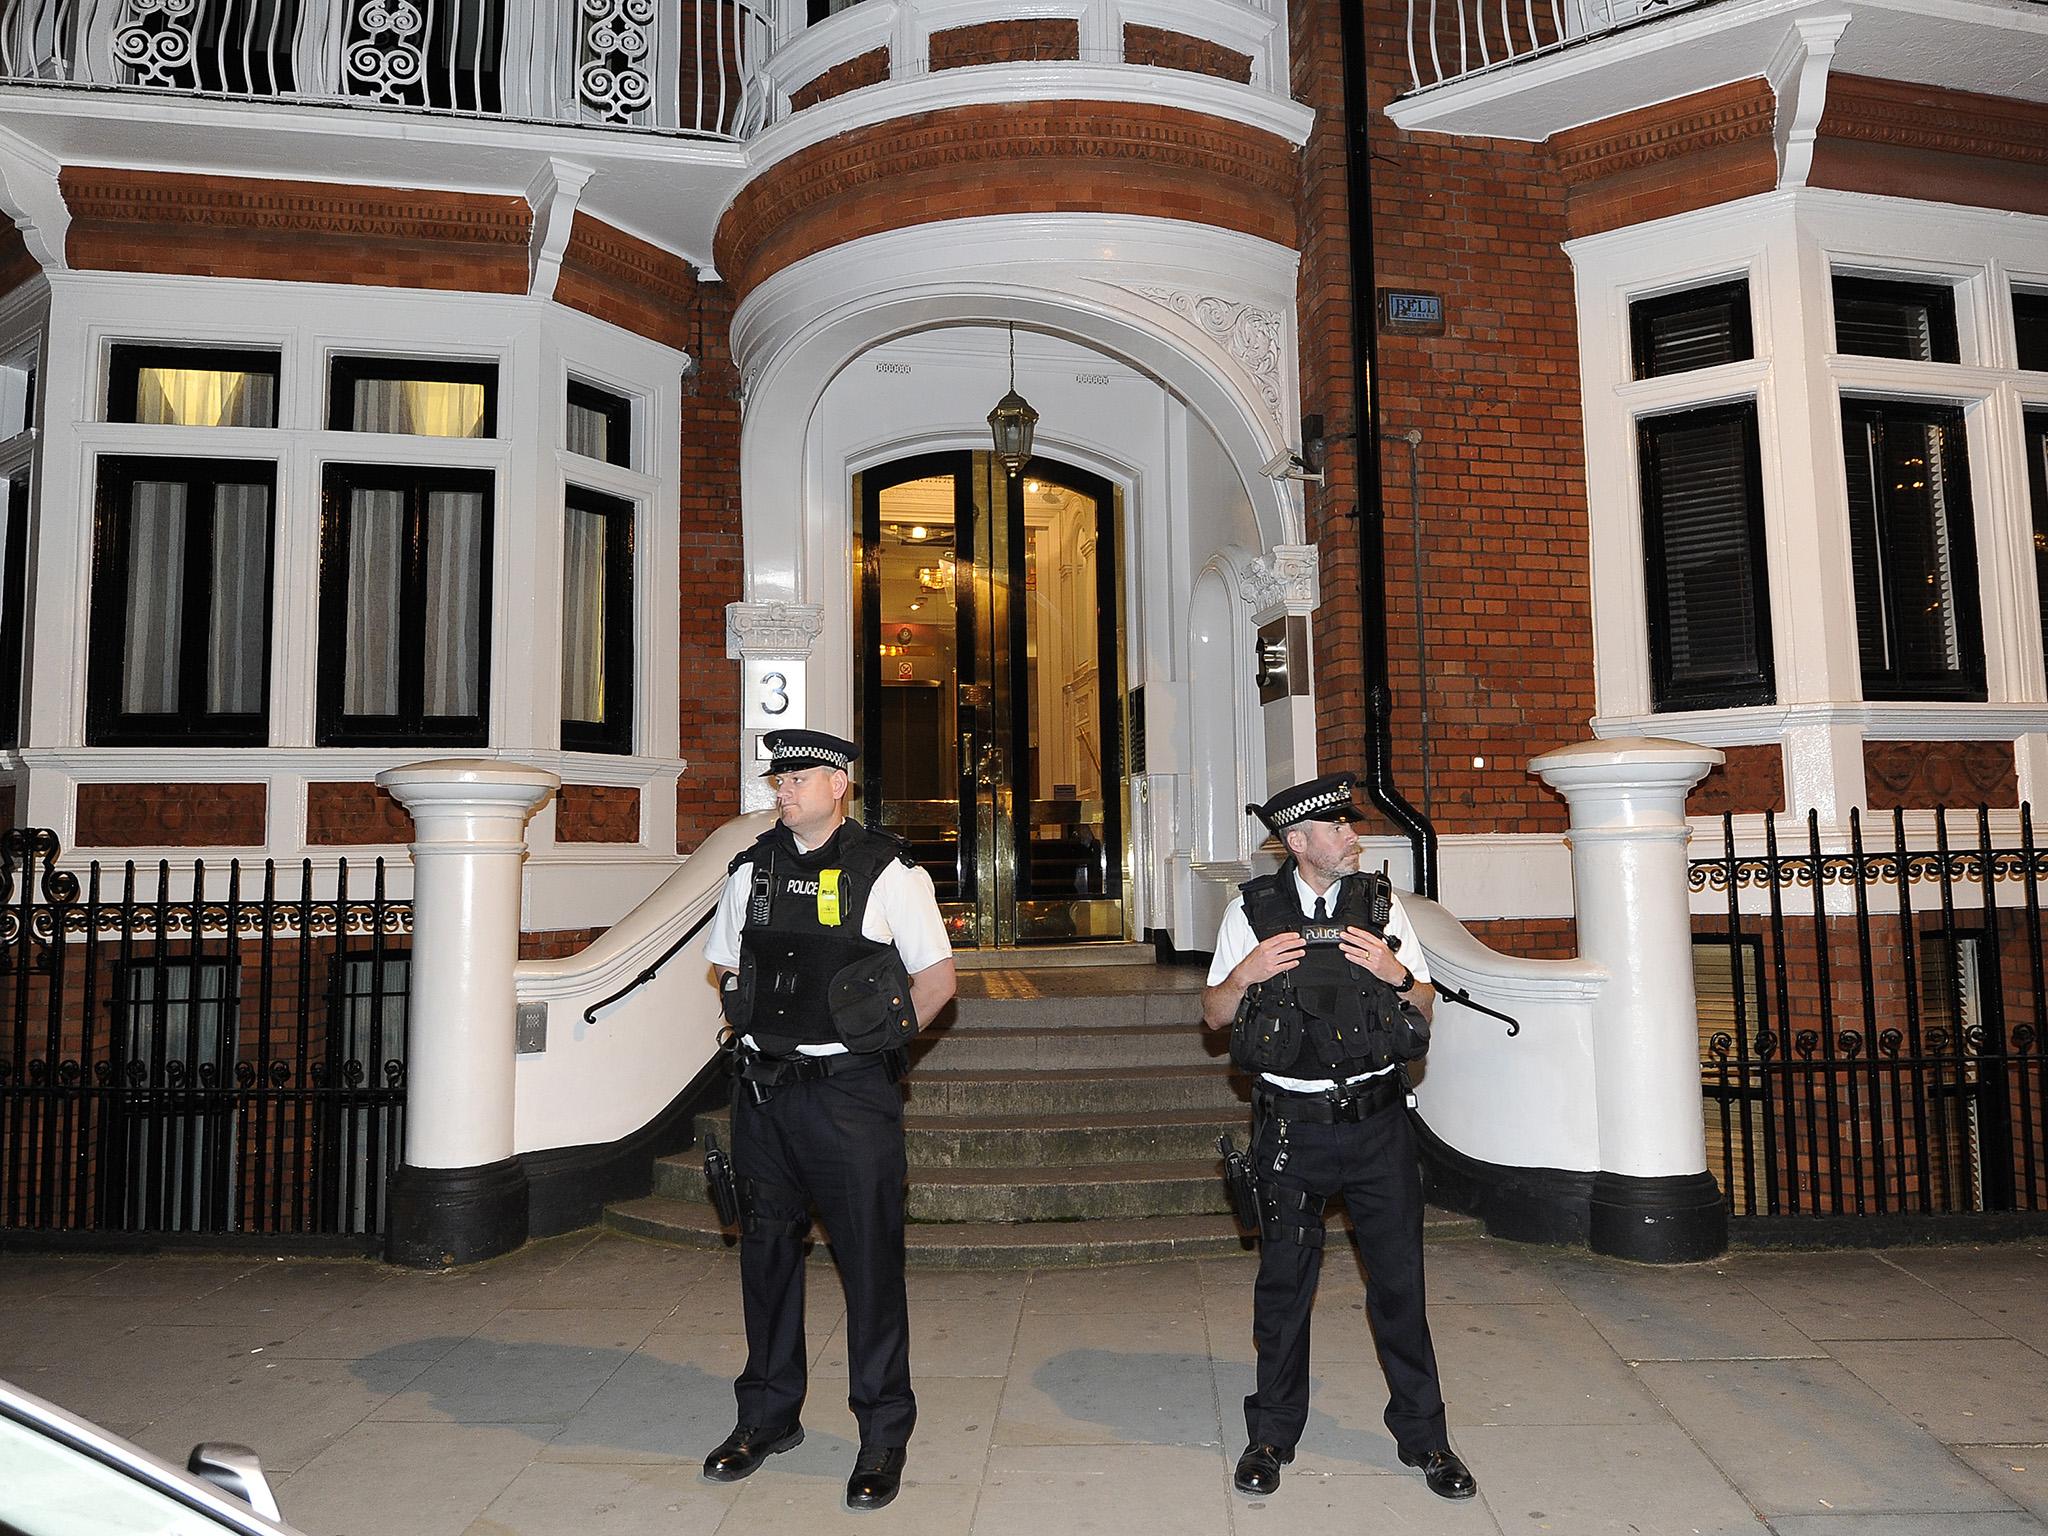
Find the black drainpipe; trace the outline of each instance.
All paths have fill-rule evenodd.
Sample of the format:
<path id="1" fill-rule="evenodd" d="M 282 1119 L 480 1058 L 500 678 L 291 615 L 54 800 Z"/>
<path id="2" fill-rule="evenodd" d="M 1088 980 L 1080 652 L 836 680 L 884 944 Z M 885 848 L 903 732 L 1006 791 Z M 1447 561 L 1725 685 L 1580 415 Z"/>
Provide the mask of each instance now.
<path id="1" fill-rule="evenodd" d="M 1337 0 L 1340 15 L 1351 271 L 1354 390 L 1363 412 L 1354 435 L 1359 457 L 1359 498 L 1356 519 L 1360 572 L 1360 613 L 1366 693 L 1365 784 L 1369 798 L 1406 836 L 1411 845 L 1415 891 L 1434 900 L 1438 893 L 1438 839 L 1433 823 L 1404 798 L 1392 779 L 1391 696 L 1387 632 L 1384 505 L 1382 496 L 1374 248 L 1368 101 L 1362 0 Z"/>

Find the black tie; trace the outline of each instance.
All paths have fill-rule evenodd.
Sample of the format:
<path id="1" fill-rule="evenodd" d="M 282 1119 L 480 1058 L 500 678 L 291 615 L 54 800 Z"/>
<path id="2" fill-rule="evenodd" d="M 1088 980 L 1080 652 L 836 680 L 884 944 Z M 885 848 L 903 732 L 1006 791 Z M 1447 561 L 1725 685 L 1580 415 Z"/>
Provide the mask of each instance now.
<path id="1" fill-rule="evenodd" d="M 1323 897 L 1317 896 L 1313 917 L 1315 921 L 1320 922 L 1325 921 L 1327 916 L 1325 901 Z"/>

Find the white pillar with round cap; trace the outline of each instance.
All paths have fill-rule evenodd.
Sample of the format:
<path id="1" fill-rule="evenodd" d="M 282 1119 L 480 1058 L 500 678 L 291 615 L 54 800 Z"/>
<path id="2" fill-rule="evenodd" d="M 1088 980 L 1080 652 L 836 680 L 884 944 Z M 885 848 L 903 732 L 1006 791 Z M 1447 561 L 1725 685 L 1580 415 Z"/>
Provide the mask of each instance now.
<path id="1" fill-rule="evenodd" d="M 445 759 L 385 771 L 376 780 L 412 815 L 414 880 L 404 1162 L 391 1183 L 386 1255 L 394 1262 L 431 1267 L 489 1257 L 525 1242 L 526 1182 L 514 1155 L 515 995 L 526 822 L 560 783 L 553 772 L 502 760 Z"/>
<path id="2" fill-rule="evenodd" d="M 1706 1165 L 1688 881 L 1686 795 L 1725 756 L 1717 749 L 1659 737 L 1586 741 L 1539 756 L 1528 765 L 1568 802 L 1579 954 L 1610 972 L 1594 1009 L 1594 1088 L 1600 1160 L 1592 1191 L 1587 1240 L 1596 1251 L 1658 1263 L 1705 1258 L 1726 1248 L 1726 1207 Z"/>

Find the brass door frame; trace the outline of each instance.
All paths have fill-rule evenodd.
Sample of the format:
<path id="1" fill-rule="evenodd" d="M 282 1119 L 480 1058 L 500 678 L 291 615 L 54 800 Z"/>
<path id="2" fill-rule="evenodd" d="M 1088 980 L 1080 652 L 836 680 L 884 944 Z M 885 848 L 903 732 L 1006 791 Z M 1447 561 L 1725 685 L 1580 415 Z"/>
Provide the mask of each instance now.
<path id="1" fill-rule="evenodd" d="M 1124 744 L 1128 737 L 1122 567 L 1124 496 L 1114 483 L 1067 465 L 1035 459 L 1022 473 L 1088 496 L 1098 507 L 1097 568 L 1097 668 L 1106 696 L 1097 705 L 1104 733 L 1102 816 L 1116 893 L 1100 897 L 1019 897 L 1025 866 L 1017 844 L 1029 831 L 1019 812 L 1044 810 L 1019 803 L 1018 776 L 1030 770 L 1026 700 L 1029 664 L 1024 603 L 1026 538 L 1021 491 L 990 452 L 919 454 L 853 476 L 854 633 L 858 638 L 855 709 L 865 739 L 874 736 L 867 706 L 881 691 L 880 496 L 895 485 L 948 473 L 955 476 L 955 562 L 958 881 L 961 899 L 940 901 L 950 933 L 958 947 L 1005 948 L 1037 942 L 1122 939 L 1131 933 L 1132 833 Z M 885 826 L 930 821 L 946 804 L 888 799 L 889 764 L 876 760 L 859 778 L 863 818 Z"/>

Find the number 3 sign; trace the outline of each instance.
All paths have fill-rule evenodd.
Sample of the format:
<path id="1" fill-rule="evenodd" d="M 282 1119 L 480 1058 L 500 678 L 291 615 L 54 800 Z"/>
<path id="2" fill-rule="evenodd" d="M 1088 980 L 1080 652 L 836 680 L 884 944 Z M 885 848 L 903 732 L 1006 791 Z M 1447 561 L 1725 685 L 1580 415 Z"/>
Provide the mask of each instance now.
<path id="1" fill-rule="evenodd" d="M 804 724 L 803 678 L 799 663 L 749 661 L 746 665 L 746 703 L 745 726 L 756 731 L 800 727 Z"/>

